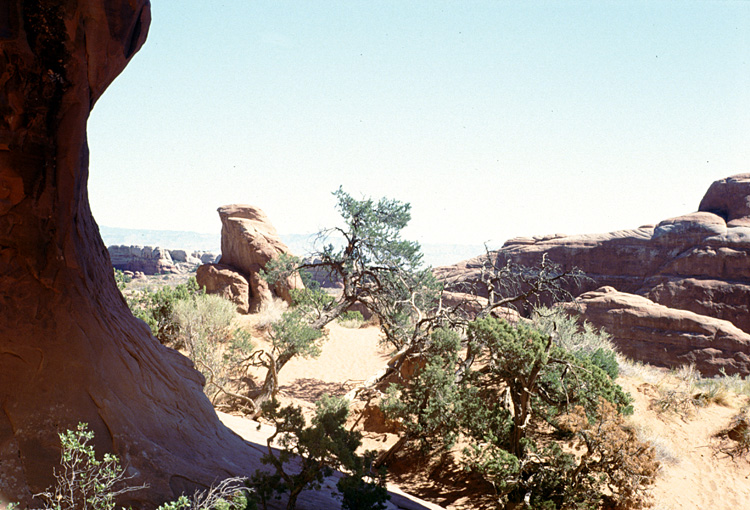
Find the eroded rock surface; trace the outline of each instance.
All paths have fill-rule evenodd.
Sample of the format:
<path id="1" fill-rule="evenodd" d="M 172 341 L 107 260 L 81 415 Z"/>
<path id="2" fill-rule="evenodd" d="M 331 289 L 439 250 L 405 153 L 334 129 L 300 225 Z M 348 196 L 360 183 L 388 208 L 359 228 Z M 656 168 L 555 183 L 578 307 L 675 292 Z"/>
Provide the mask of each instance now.
<path id="1" fill-rule="evenodd" d="M 673 367 L 694 363 L 704 375 L 712 376 L 724 371 L 730 374 L 750 375 L 750 335 L 741 330 L 728 321 L 697 314 L 689 311 L 666 307 L 641 296 L 619 292 L 610 286 L 581 294 L 574 302 L 560 305 L 572 314 L 581 316 L 598 328 L 603 329 L 610 333 L 619 350 L 629 358 L 660 366 Z"/>
<path id="2" fill-rule="evenodd" d="M 247 314 L 250 308 L 250 286 L 246 278 L 231 267 L 220 264 L 205 264 L 197 268 L 196 279 L 199 285 L 204 288 L 208 294 L 215 294 L 234 303 L 238 313 Z"/>
<path id="3" fill-rule="evenodd" d="M 592 280 L 567 288 L 574 296 L 604 286 L 610 286 L 622 292 L 643 296 L 661 305 L 731 322 L 745 332 L 750 332 L 750 187 L 750 174 L 742 174 L 717 181 L 712 184 L 700 204 L 699 211 L 634 229 L 606 233 L 568 236 L 560 234 L 527 238 L 517 238 L 507 241 L 500 250 L 489 253 L 490 257 L 501 265 L 508 259 L 523 265 L 531 266 L 539 263 L 543 254 L 566 270 L 578 267 Z M 436 268 L 435 272 L 450 291 L 475 293 L 485 255 L 452 266 Z"/>
<path id="4" fill-rule="evenodd" d="M 88 152 L 85 123 L 95 102 L 145 41 L 150 21 L 149 0 L 4 0 L 0 5 L 0 403 L 0 493 L 28 504 L 31 496 L 52 484 L 54 470 L 59 460 L 58 432 L 86 421 L 95 433 L 97 452 L 113 452 L 123 459 L 134 484 L 146 483 L 149 488 L 130 494 L 124 506 L 147 507 L 228 475 L 253 472 L 261 454 L 221 424 L 201 390 L 202 378 L 185 357 L 160 345 L 142 322 L 134 319 L 116 287 L 108 254 L 91 214 L 87 196 Z"/>
<path id="5" fill-rule="evenodd" d="M 109 254 L 113 268 L 125 271 L 139 272 L 150 275 L 170 273 L 187 273 L 195 270 L 203 263 L 212 263 L 217 259 L 216 255 L 206 252 L 188 252 L 184 250 L 170 250 L 158 247 L 131 245 L 113 245 L 108 247 Z"/>
<path id="6" fill-rule="evenodd" d="M 604 286 L 611 286 L 621 291 L 641 295 L 661 304 L 731 321 L 746 332 L 750 332 L 750 227 L 744 226 L 750 211 L 750 174 L 743 174 L 718 181 L 712 185 L 701 203 L 699 212 L 665 220 L 656 225 L 607 233 L 569 236 L 561 235 L 511 239 L 499 250 L 489 255 L 502 261 L 508 258 L 520 264 L 531 265 L 539 263 L 543 253 L 567 270 L 577 266 L 592 280 L 569 290 L 575 295 Z M 455 265 L 436 269 L 436 274 L 451 290 L 467 292 L 479 278 L 482 256 Z"/>
<path id="7" fill-rule="evenodd" d="M 233 204 L 221 207 L 218 210 L 222 224 L 221 241 L 222 253 L 220 261 L 224 269 L 230 268 L 246 279 L 250 285 L 250 296 L 249 311 L 255 312 L 269 305 L 274 298 L 281 298 L 290 304 L 291 300 L 290 289 L 303 288 L 303 283 L 297 274 L 271 286 L 260 277 L 260 272 L 268 262 L 284 254 L 291 254 L 288 248 L 281 240 L 277 232 L 263 211 L 254 206 Z M 198 283 L 208 289 L 222 285 L 213 278 L 220 275 L 217 271 L 205 271 L 198 275 Z"/>

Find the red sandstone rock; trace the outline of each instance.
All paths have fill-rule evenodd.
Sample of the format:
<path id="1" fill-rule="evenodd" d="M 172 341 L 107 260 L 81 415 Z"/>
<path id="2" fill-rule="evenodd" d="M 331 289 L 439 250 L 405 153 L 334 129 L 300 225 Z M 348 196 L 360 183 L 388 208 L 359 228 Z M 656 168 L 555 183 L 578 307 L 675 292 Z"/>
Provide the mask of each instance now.
<path id="1" fill-rule="evenodd" d="M 733 322 L 738 327 L 750 333 L 750 316 L 747 312 L 750 301 L 750 226 L 745 226 L 750 211 L 750 173 L 719 180 L 712 184 L 701 203 L 699 212 L 665 220 L 656 225 L 608 233 L 570 236 L 560 235 L 512 239 L 491 256 L 503 261 L 506 257 L 522 265 L 538 264 L 543 253 L 566 270 L 576 267 L 584 271 L 592 280 L 577 288 L 567 289 L 574 295 L 603 286 L 611 286 L 621 291 L 646 296 L 662 304 Z M 471 292 L 481 270 L 482 256 L 448 267 L 436 268 L 435 273 L 445 283 L 448 291 Z"/>
<path id="2" fill-rule="evenodd" d="M 150 21 L 149 0 L 80 0 L 76 1 L 4 0 L 0 5 L 0 400 L 0 491 L 13 500 L 30 503 L 30 495 L 48 488 L 59 459 L 58 432 L 87 421 L 96 436 L 97 452 L 113 452 L 121 457 L 134 484 L 147 483 L 147 489 L 130 494 L 125 506 L 147 507 L 227 475 L 251 473 L 259 464 L 260 453 L 222 425 L 201 389 L 202 378 L 185 357 L 160 345 L 142 322 L 133 318 L 115 284 L 109 258 L 91 214 L 87 196 L 88 154 L 85 123 L 95 102 L 145 41 Z"/>
<path id="3" fill-rule="evenodd" d="M 750 227 L 750 202 L 748 198 L 750 194 L 750 174 L 740 174 L 717 181 L 712 184 L 699 205 L 699 211 L 707 211 L 721 216 L 731 226 L 741 226 Z"/>
<path id="4" fill-rule="evenodd" d="M 208 294 L 213 294 L 218 295 L 234 303 L 237 307 L 237 312 L 244 314 L 249 313 L 250 307 L 250 286 L 246 278 L 239 273 L 228 266 L 217 264 L 205 264 L 198 267 L 196 274 L 196 279 L 199 286 L 205 289 Z"/>
<path id="5" fill-rule="evenodd" d="M 739 374 L 744 376 L 750 374 L 750 335 L 740 330 L 728 321 L 713 318 L 687 311 L 670 308 L 655 303 L 644 297 L 620 292 L 611 287 L 603 287 L 597 290 L 584 293 L 573 302 L 560 305 L 572 314 L 579 314 L 596 327 L 607 331 L 620 351 L 630 358 L 660 366 L 673 367 L 693 363 L 705 375 L 718 375 L 722 369 L 729 374 Z"/>
<path id="6" fill-rule="evenodd" d="M 257 310 L 269 304 L 274 294 L 290 303 L 291 301 L 290 289 L 303 288 L 303 283 L 297 274 L 283 282 L 279 282 L 270 289 L 265 281 L 259 277 L 259 272 L 269 261 L 278 257 L 282 254 L 290 254 L 288 247 L 282 242 L 275 229 L 263 211 L 254 206 L 233 204 L 221 207 L 218 210 L 222 223 L 222 249 L 221 264 L 232 267 L 246 277 L 251 285 L 251 310 Z"/>

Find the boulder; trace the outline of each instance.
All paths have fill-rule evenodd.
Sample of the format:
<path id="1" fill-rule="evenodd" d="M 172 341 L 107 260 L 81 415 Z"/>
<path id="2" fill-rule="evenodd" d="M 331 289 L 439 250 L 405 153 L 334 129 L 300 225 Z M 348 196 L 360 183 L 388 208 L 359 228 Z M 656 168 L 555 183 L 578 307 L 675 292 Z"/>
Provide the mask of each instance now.
<path id="1" fill-rule="evenodd" d="M 641 296 L 620 292 L 611 287 L 603 287 L 596 290 L 583 293 L 573 302 L 559 305 L 571 314 L 581 316 L 598 328 L 610 334 L 619 351 L 629 358 L 660 366 L 673 367 L 693 363 L 702 374 L 712 376 L 724 371 L 728 374 L 738 374 L 744 376 L 750 374 L 750 334 L 741 330 L 728 321 L 697 314 L 693 312 L 666 307 Z"/>
<path id="2" fill-rule="evenodd" d="M 270 304 L 274 294 L 289 303 L 291 302 L 290 289 L 304 288 L 301 279 L 298 274 L 276 283 L 271 290 L 259 276 L 259 272 L 271 260 L 283 254 L 291 254 L 286 245 L 282 242 L 275 229 L 263 211 L 254 206 L 233 204 L 221 207 L 218 210 L 222 224 L 221 241 L 222 250 L 221 261 L 222 265 L 229 266 L 245 276 L 251 284 L 251 298 L 256 302 L 252 307 L 258 309 Z"/>
<path id="3" fill-rule="evenodd" d="M 582 269 L 591 280 L 579 286 L 570 286 L 567 290 L 575 296 L 602 286 L 610 286 L 624 292 L 640 295 L 665 305 L 732 322 L 743 331 L 750 332 L 750 316 L 747 312 L 750 297 L 750 174 L 742 174 L 714 182 L 704 197 L 697 212 L 662 221 L 655 225 L 600 234 L 576 235 L 561 235 L 517 238 L 507 241 L 502 248 L 488 255 L 500 265 L 509 259 L 523 265 L 537 265 L 544 253 L 565 270 L 576 268 Z M 447 290 L 458 292 L 474 292 L 486 254 L 455 265 L 435 269 L 436 276 L 444 282 Z"/>
<path id="4" fill-rule="evenodd" d="M 247 314 L 250 310 L 250 286 L 246 278 L 231 267 L 219 264 L 205 264 L 198 267 L 196 274 L 196 279 L 199 286 L 205 289 L 208 294 L 213 294 L 218 295 L 234 303 L 238 313 Z"/>
<path id="5" fill-rule="evenodd" d="M 737 175 L 716 181 L 712 184 L 700 203 L 698 211 L 706 211 L 722 217 L 730 227 L 750 227 L 750 192 L 750 173 Z"/>

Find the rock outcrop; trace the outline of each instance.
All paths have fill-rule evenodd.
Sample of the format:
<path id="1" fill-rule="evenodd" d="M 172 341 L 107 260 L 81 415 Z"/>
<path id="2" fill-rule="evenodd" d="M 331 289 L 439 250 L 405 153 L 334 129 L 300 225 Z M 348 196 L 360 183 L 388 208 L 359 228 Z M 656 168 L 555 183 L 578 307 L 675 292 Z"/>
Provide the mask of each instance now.
<path id="1" fill-rule="evenodd" d="M 151 21 L 149 0 L 4 0 L 0 5 L 0 403 L 0 491 L 8 498 L 32 505 L 31 496 L 49 487 L 60 458 L 58 432 L 86 421 L 95 434 L 97 453 L 112 452 L 121 457 L 133 484 L 145 483 L 147 488 L 130 494 L 120 505 L 145 509 L 224 476 L 251 473 L 258 467 L 261 454 L 221 424 L 201 388 L 203 381 L 188 359 L 156 342 L 143 322 L 134 318 L 116 287 L 110 260 L 91 213 L 87 193 L 88 157 L 85 123 L 95 102 L 143 44 Z"/>
<path id="2" fill-rule="evenodd" d="M 189 253 L 184 250 L 170 250 L 158 247 L 141 246 L 111 245 L 108 249 L 112 265 L 117 270 L 139 272 L 149 275 L 172 273 L 186 273 L 196 270 L 202 263 L 213 263 L 218 259 L 216 255 L 206 252 L 195 252 Z"/>
<path id="3" fill-rule="evenodd" d="M 203 270 L 197 276 L 198 284 L 208 289 L 219 288 L 226 289 L 225 283 L 228 271 L 233 271 L 240 277 L 245 279 L 250 285 L 250 301 L 248 306 L 249 312 L 256 312 L 269 304 L 276 297 L 291 303 L 290 289 L 303 288 L 303 283 L 297 274 L 271 286 L 260 277 L 260 270 L 264 268 L 268 262 L 284 254 L 291 254 L 288 248 L 281 240 L 277 232 L 263 211 L 254 206 L 233 204 L 221 207 L 218 210 L 222 223 L 221 242 L 222 251 L 220 263 L 211 270 Z"/>
<path id="4" fill-rule="evenodd" d="M 636 229 L 597 234 L 567 236 L 559 234 L 539 237 L 511 239 L 489 256 L 500 264 L 509 259 L 517 263 L 528 266 L 538 264 L 544 254 L 567 270 L 578 267 L 592 280 L 568 289 L 574 296 L 604 286 L 610 286 L 620 291 L 645 297 L 667 307 L 690 311 L 701 315 L 729 321 L 745 332 L 750 332 L 750 188 L 750 174 L 741 174 L 714 182 L 701 202 L 697 212 L 662 221 L 656 225 L 643 226 Z M 486 255 L 454 265 L 436 269 L 435 273 L 451 291 L 469 292 L 475 289 Z"/>
<path id="5" fill-rule="evenodd" d="M 234 303 L 238 313 L 245 314 L 249 313 L 250 309 L 250 286 L 246 278 L 229 266 L 225 266 L 220 264 L 206 264 L 198 267 L 196 274 L 196 279 L 199 285 L 204 288 L 208 294 L 213 294 L 218 295 Z"/>
<path id="6" fill-rule="evenodd" d="M 574 302 L 560 305 L 573 315 L 580 315 L 595 326 L 610 333 L 619 351 L 630 358 L 659 366 L 672 367 L 694 363 L 704 375 L 712 376 L 724 371 L 729 374 L 738 374 L 744 376 L 750 374 L 750 334 L 741 330 L 728 321 L 700 315 L 689 311 L 666 307 L 644 297 L 620 292 L 610 286 L 581 294 Z"/>

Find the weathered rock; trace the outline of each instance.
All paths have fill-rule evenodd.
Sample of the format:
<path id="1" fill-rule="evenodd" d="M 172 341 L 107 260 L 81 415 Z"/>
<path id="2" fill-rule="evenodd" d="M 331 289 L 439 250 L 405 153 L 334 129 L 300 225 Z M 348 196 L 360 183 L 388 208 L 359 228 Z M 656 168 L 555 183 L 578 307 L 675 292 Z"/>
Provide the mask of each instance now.
<path id="1" fill-rule="evenodd" d="M 113 268 L 126 271 L 140 272 L 151 275 L 169 273 L 175 273 L 179 272 L 171 255 L 170 251 L 159 247 L 114 245 L 108 248 Z"/>
<path id="2" fill-rule="evenodd" d="M 196 274 L 196 279 L 199 286 L 204 288 L 208 294 L 213 294 L 218 295 L 234 303 L 237 307 L 237 313 L 247 314 L 250 310 L 250 286 L 246 278 L 231 267 L 219 264 L 205 264 L 198 267 Z"/>
<path id="3" fill-rule="evenodd" d="M 693 363 L 703 375 L 718 375 L 723 369 L 728 374 L 739 374 L 744 376 L 750 374 L 750 335 L 734 326 L 731 322 L 661 305 L 641 296 L 619 292 L 611 287 L 603 287 L 597 290 L 584 293 L 573 302 L 560 305 L 570 313 L 580 315 L 595 326 L 609 333 L 619 350 L 629 358 L 660 366 L 673 367 Z"/>
<path id="4" fill-rule="evenodd" d="M 220 259 L 220 256 L 210 252 L 193 252 L 192 256 L 200 260 L 201 263 L 206 264 L 214 263 L 218 263 Z"/>
<path id="5" fill-rule="evenodd" d="M 59 464 L 58 432 L 86 421 L 96 435 L 97 453 L 112 452 L 121 457 L 133 484 L 146 483 L 148 488 L 129 494 L 124 506 L 153 508 L 157 503 L 227 475 L 252 473 L 259 465 L 260 453 L 222 425 L 201 389 L 202 378 L 185 357 L 158 344 L 144 323 L 134 318 L 116 287 L 110 260 L 90 211 L 87 195 L 88 157 L 86 122 L 93 105 L 145 41 L 150 21 L 149 0 L 6 0 L 0 3 L 0 398 L 0 493 L 29 505 L 32 496 L 53 484 L 53 469 Z"/>
<path id="6" fill-rule="evenodd" d="M 734 176 L 715 181 L 704 196 L 699 206 L 699 211 L 706 211 L 721 216 L 727 223 L 731 227 L 739 226 L 750 227 L 750 193 L 750 174 L 739 174 Z"/>
<path id="7" fill-rule="evenodd" d="M 750 173 L 719 180 L 711 186 L 701 203 L 699 212 L 665 220 L 656 225 L 602 234 L 568 236 L 562 235 L 511 239 L 498 251 L 489 255 L 502 263 L 508 258 L 522 265 L 538 265 L 543 253 L 566 270 L 576 267 L 584 271 L 591 281 L 567 289 L 574 295 L 603 286 L 611 286 L 621 291 L 646 296 L 659 303 L 730 321 L 746 332 L 750 332 L 750 316 L 747 312 L 750 301 L 750 223 L 747 223 L 750 210 Z M 448 267 L 438 268 L 434 271 L 450 291 L 472 292 L 481 270 L 482 256 Z"/>
<path id="8" fill-rule="evenodd" d="M 246 277 L 251 285 L 251 298 L 255 302 L 251 307 L 257 309 L 270 304 L 273 294 L 291 303 L 290 289 L 303 288 L 302 280 L 296 275 L 276 283 L 271 290 L 259 276 L 260 269 L 265 267 L 267 263 L 283 254 L 291 254 L 281 239 L 263 211 L 254 206 L 233 204 L 221 207 L 218 210 L 222 223 L 222 232 L 221 243 L 222 249 L 221 264 L 232 267 Z"/>

